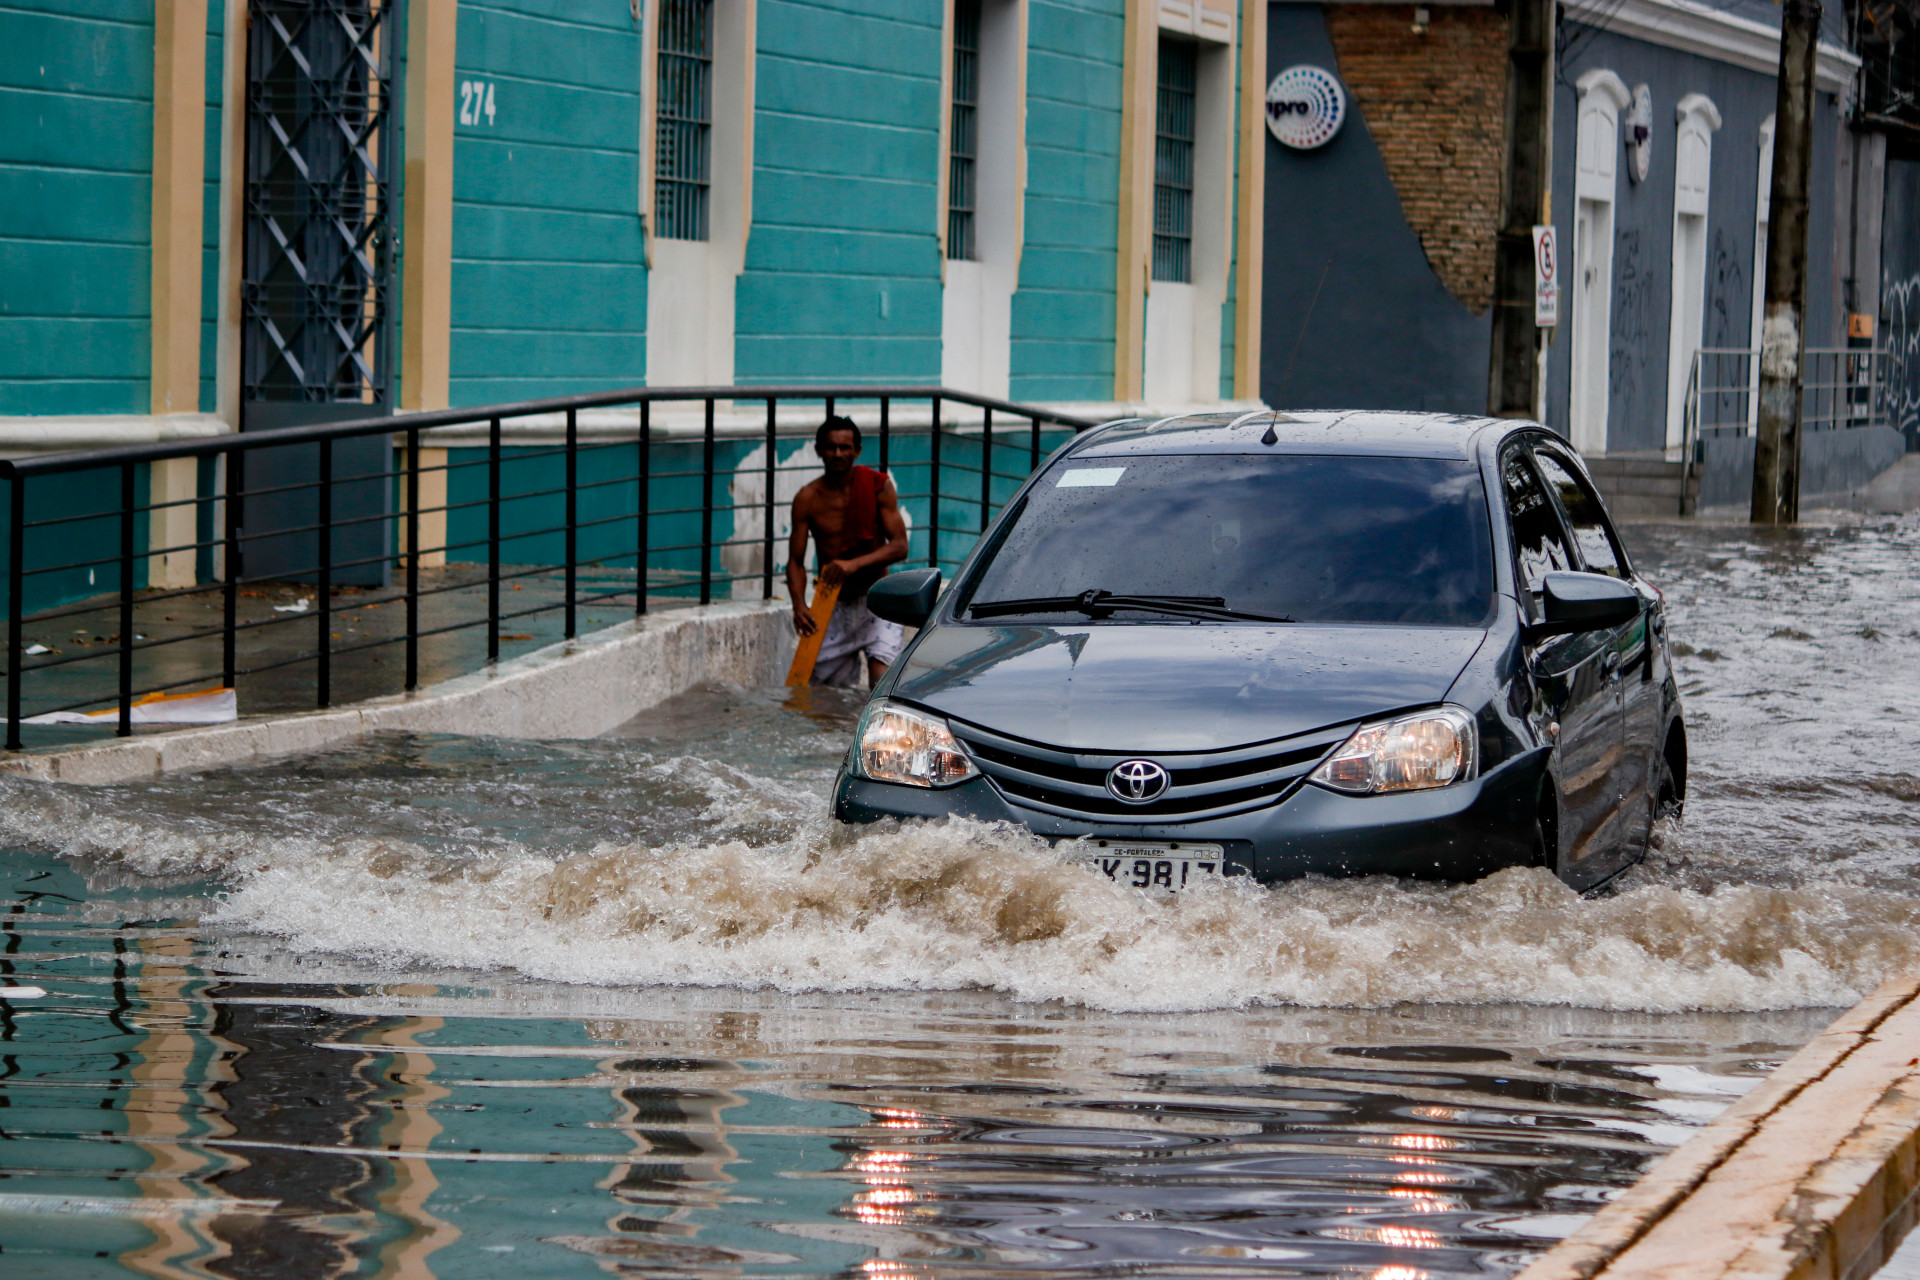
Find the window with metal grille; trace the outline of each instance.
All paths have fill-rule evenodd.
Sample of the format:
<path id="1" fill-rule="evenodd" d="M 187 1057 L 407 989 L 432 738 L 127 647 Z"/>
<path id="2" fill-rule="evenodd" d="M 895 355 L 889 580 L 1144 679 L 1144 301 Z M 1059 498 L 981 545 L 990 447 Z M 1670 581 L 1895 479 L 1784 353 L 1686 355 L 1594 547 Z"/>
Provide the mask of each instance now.
<path id="1" fill-rule="evenodd" d="M 975 209 L 980 30 L 981 20 L 981 0 L 955 0 L 954 13 L 950 118 L 947 229 L 947 257 L 966 261 L 975 258 Z"/>
<path id="2" fill-rule="evenodd" d="M 1152 279 L 1190 284 L 1195 134 L 1196 49 L 1193 43 L 1162 38 L 1159 44 Z"/>
<path id="3" fill-rule="evenodd" d="M 713 0 L 661 0 L 657 49 L 657 134 L 656 139 L 654 233 L 661 238 L 703 241 L 709 239 L 710 156 L 712 110 Z"/>

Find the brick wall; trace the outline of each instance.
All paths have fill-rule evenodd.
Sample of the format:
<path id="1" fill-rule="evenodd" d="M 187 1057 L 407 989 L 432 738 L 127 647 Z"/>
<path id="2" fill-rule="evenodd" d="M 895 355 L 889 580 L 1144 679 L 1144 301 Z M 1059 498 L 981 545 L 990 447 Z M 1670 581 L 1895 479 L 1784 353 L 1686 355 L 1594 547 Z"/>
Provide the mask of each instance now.
<path id="1" fill-rule="evenodd" d="M 1405 217 L 1420 239 L 1430 265 L 1454 297 L 1478 315 L 1490 304 L 1502 175 L 1507 25 L 1504 15 L 1492 7 L 1433 7 L 1427 33 L 1414 34 L 1412 5 L 1328 5 L 1325 11 L 1341 77 L 1374 139 L 1401 200 Z"/>

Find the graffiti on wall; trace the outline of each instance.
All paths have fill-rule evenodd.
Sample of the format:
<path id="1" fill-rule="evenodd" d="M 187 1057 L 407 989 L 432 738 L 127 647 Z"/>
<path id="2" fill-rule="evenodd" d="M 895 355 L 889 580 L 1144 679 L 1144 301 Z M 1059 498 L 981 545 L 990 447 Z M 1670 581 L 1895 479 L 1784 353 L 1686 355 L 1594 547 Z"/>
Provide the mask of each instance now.
<path id="1" fill-rule="evenodd" d="M 1747 308 L 1750 301 L 1746 280 L 1744 245 L 1735 244 L 1724 229 L 1716 227 L 1713 232 L 1712 283 L 1704 346 L 1710 348 L 1746 348 L 1749 344 L 1750 313 Z"/>
<path id="2" fill-rule="evenodd" d="M 1664 408 L 1664 391 L 1647 376 L 1654 329 L 1654 294 L 1657 281 L 1642 260 L 1642 233 L 1637 230 L 1621 230 L 1615 241 L 1615 288 L 1612 309 L 1612 328 L 1609 370 L 1609 448 L 1643 448 L 1659 444 L 1659 438 L 1638 439 L 1633 428 L 1658 421 Z"/>
<path id="3" fill-rule="evenodd" d="M 1884 281 L 1882 300 L 1882 344 L 1887 353 L 1888 364 L 1884 377 L 1885 411 L 1889 424 L 1906 434 L 1910 448 L 1920 447 L 1920 271 L 1901 279 Z"/>

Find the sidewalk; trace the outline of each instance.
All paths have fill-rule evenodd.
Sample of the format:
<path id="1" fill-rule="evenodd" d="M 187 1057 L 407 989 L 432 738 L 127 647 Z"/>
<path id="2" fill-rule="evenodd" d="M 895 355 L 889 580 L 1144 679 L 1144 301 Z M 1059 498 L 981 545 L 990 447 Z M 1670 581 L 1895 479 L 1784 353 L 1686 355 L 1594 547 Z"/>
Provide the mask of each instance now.
<path id="1" fill-rule="evenodd" d="M 313 656 L 321 623 L 312 583 L 261 583 L 241 589 L 236 606 L 237 632 L 236 653 L 236 689 L 240 719 L 313 711 L 318 707 L 318 662 Z M 84 612 L 24 626 L 23 647 L 42 645 L 49 651 L 23 660 L 23 716 L 89 698 L 88 712 L 112 705 L 118 688 L 119 604 L 117 596 L 101 596 Z M 335 587 L 326 627 L 332 647 L 329 705 L 336 708 L 404 691 L 405 591 L 398 585 L 385 588 Z M 217 587 L 205 594 L 153 601 L 156 592 L 136 592 L 135 643 L 196 636 L 159 647 L 135 649 L 133 683 L 135 691 L 185 681 L 175 692 L 220 687 L 222 667 L 222 596 Z M 472 625 L 419 639 L 418 685 L 435 685 L 486 667 L 486 569 L 483 565 L 461 564 L 420 571 L 420 590 L 442 589 L 419 600 L 419 627 L 422 633 L 466 622 Z M 501 583 L 501 659 L 503 663 L 564 639 L 564 575 L 556 571 Z M 583 636 L 634 618 L 634 572 L 596 569 L 578 574 L 576 596 L 603 598 L 577 604 L 577 633 Z M 100 725 L 22 725 L 22 741 L 28 753 L 55 751 L 112 739 L 114 721 Z M 697 595 L 679 577 L 656 573 L 647 601 L 651 613 L 697 606 Z M 136 736 L 178 732 L 178 726 L 137 726 Z M 543 606 L 555 606 L 530 616 L 504 617 Z M 383 640 L 392 643 L 337 652 Z M 723 600 L 726 584 L 717 584 L 716 598 Z"/>

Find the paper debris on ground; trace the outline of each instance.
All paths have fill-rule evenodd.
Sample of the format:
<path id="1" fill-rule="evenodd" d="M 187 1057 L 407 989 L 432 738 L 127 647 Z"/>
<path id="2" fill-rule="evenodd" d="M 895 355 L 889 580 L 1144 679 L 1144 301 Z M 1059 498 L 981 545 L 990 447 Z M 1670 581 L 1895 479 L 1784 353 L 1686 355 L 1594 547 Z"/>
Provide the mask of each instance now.
<path id="1" fill-rule="evenodd" d="M 271 606 L 275 612 L 295 613 L 303 613 L 308 610 L 310 603 L 310 598 L 302 598 L 291 604 Z"/>
<path id="2" fill-rule="evenodd" d="M 131 724 L 160 724 L 179 725 L 225 723 L 237 720 L 237 698 L 235 689 L 223 688 L 172 694 L 150 694 L 133 704 L 130 714 Z M 119 712 L 116 707 L 96 712 L 54 712 L 23 719 L 24 724 L 76 724 L 117 725 Z"/>

